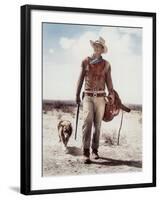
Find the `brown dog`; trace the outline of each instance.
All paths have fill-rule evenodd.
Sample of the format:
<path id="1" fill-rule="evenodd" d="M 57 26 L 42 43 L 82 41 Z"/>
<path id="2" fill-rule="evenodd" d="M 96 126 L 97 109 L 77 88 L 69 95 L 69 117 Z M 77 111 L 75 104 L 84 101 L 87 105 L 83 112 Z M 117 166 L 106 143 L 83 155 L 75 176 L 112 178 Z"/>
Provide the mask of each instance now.
<path id="1" fill-rule="evenodd" d="M 70 137 L 72 134 L 72 126 L 70 121 L 66 120 L 61 120 L 58 124 L 57 129 L 58 127 L 59 138 L 59 142 L 62 142 L 66 150 L 68 142 Z"/>

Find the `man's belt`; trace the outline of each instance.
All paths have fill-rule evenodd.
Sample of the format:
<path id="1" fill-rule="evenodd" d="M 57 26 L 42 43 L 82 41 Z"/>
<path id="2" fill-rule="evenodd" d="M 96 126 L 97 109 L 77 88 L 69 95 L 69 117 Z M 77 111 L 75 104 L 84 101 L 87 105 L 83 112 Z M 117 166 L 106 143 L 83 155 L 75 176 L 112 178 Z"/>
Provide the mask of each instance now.
<path id="1" fill-rule="evenodd" d="M 106 96 L 106 93 L 103 91 L 93 91 L 85 90 L 84 92 L 84 96 L 85 95 L 93 97 L 102 97 Z"/>

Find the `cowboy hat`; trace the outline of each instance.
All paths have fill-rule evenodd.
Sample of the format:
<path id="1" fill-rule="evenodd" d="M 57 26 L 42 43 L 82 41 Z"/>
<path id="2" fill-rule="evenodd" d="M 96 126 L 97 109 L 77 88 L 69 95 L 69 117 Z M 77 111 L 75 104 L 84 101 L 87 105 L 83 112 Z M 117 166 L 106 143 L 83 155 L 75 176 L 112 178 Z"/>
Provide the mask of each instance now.
<path id="1" fill-rule="evenodd" d="M 94 41 L 90 40 L 90 43 L 93 48 L 95 44 L 99 44 L 103 46 L 104 50 L 103 49 L 103 53 L 107 53 L 108 49 L 106 45 L 105 44 L 105 40 L 101 37 L 99 37 L 99 40 Z"/>

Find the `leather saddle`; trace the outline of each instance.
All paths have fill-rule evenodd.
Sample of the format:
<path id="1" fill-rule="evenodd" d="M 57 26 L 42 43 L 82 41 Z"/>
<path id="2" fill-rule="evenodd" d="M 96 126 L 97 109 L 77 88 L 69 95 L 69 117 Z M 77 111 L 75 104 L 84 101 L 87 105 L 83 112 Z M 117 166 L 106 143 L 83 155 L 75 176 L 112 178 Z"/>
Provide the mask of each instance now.
<path id="1" fill-rule="evenodd" d="M 118 93 L 114 90 L 113 89 L 114 99 L 114 103 L 112 104 L 110 104 L 110 93 L 105 97 L 109 100 L 106 102 L 104 115 L 102 120 L 106 122 L 110 121 L 116 116 L 119 114 L 120 110 L 121 109 L 127 112 L 130 112 L 131 110 L 131 109 L 122 104 L 121 99 L 119 97 Z"/>

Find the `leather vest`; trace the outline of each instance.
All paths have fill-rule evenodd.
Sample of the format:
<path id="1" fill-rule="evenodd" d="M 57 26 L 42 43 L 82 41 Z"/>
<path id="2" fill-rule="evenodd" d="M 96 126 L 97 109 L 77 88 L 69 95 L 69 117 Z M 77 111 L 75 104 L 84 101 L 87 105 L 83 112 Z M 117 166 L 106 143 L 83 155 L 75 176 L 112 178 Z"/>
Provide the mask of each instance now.
<path id="1" fill-rule="evenodd" d="M 93 64 L 90 64 L 89 60 L 87 58 L 85 61 L 85 90 L 97 90 L 95 91 L 101 90 L 105 90 L 105 86 L 106 70 L 106 62 L 103 58 L 101 62 Z"/>

